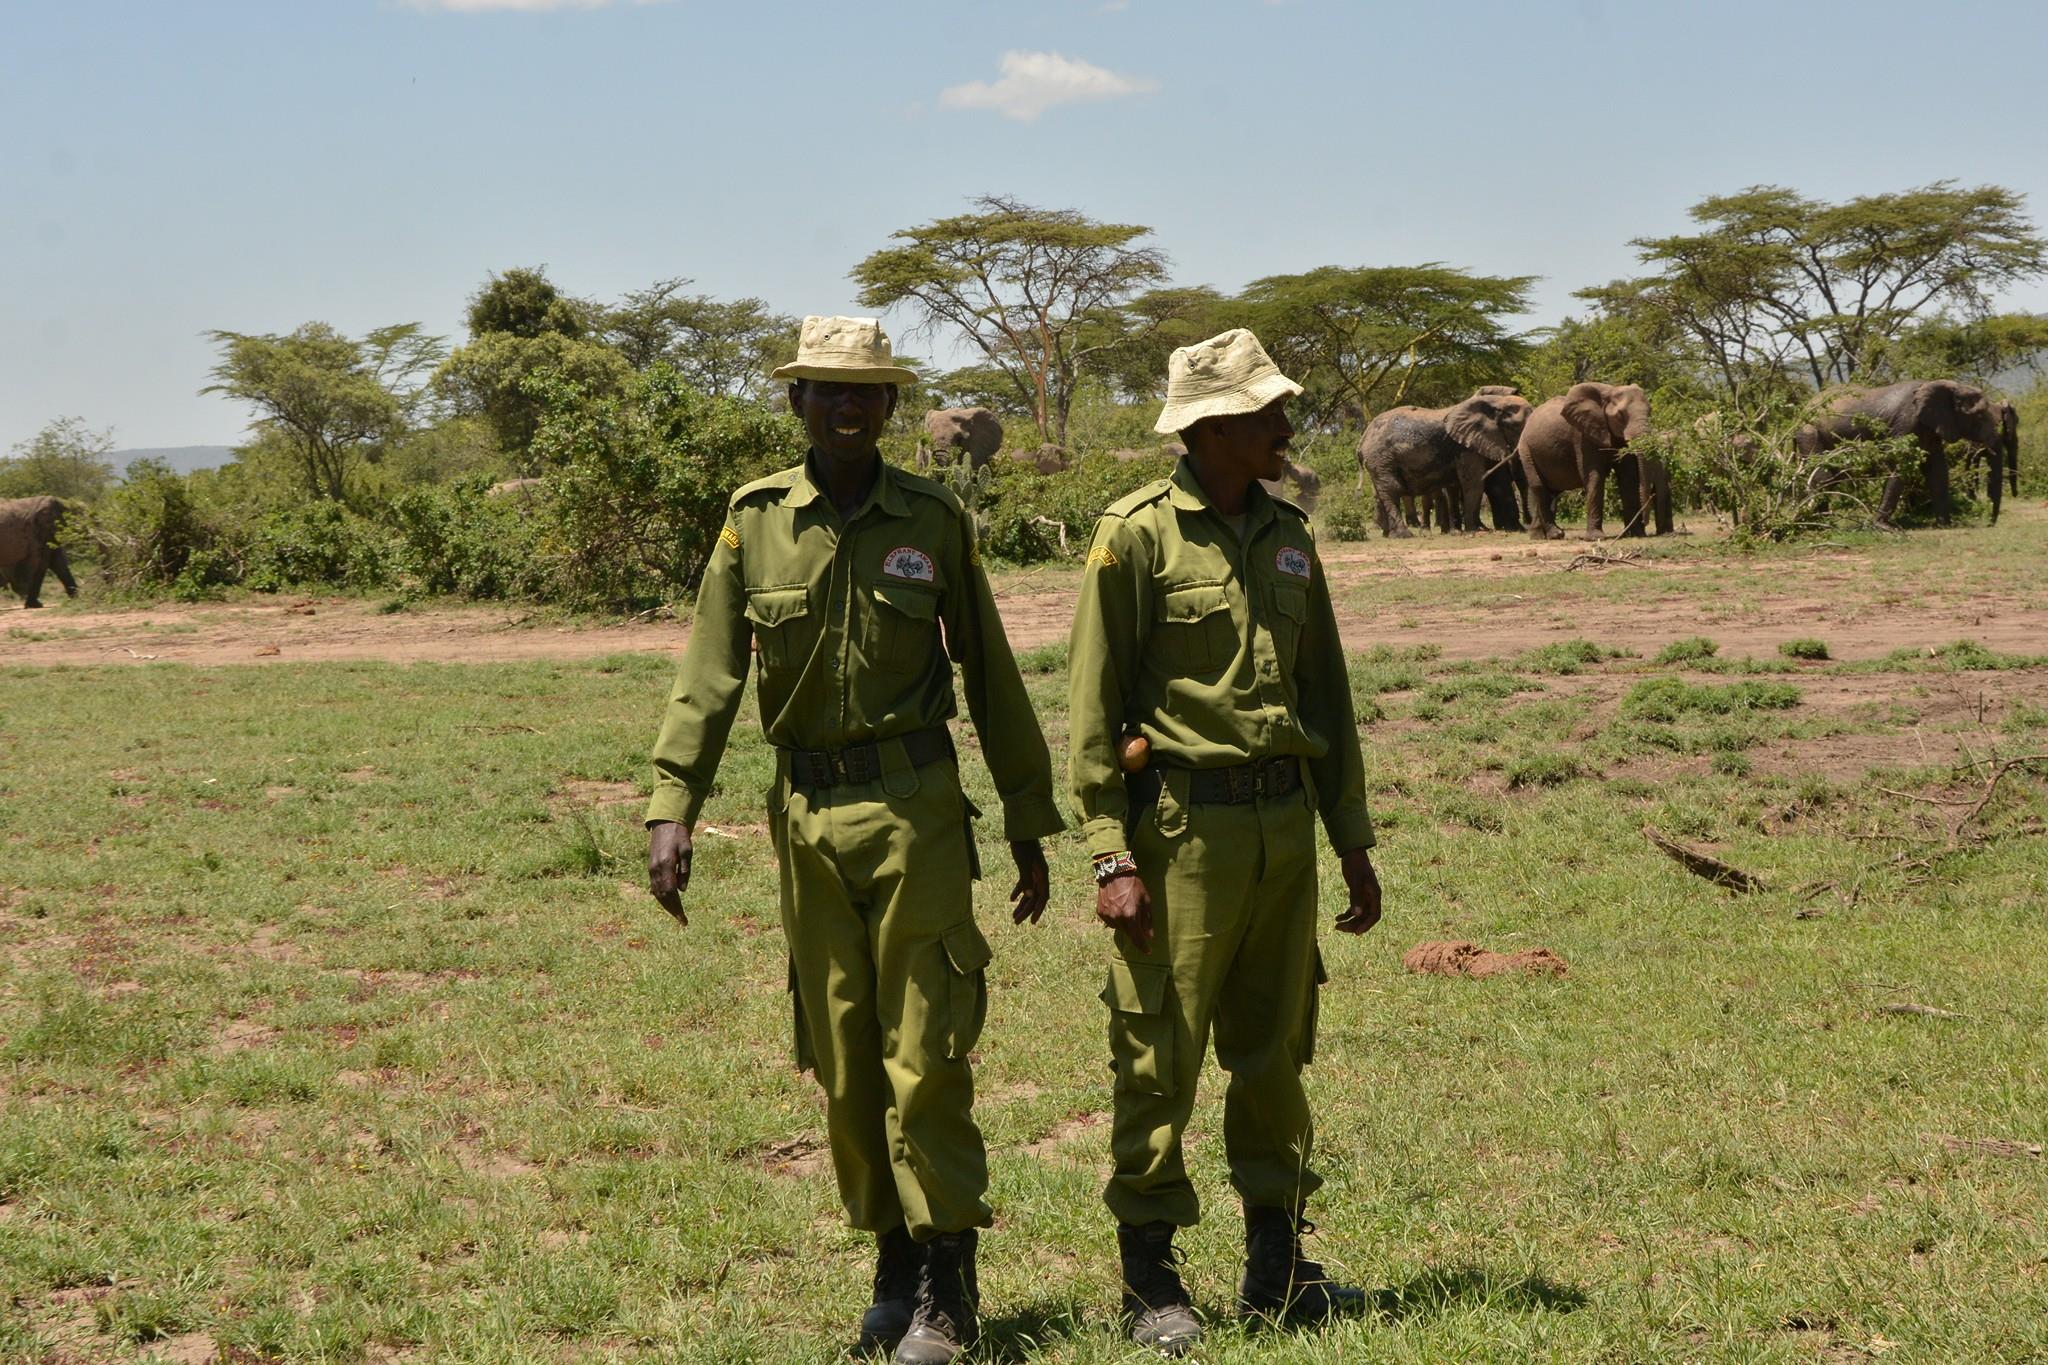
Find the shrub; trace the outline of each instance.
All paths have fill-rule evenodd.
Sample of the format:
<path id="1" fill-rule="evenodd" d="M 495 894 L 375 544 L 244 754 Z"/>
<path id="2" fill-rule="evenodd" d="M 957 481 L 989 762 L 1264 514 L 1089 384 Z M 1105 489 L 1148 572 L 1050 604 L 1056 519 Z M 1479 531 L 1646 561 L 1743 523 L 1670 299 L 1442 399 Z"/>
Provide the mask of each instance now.
<path id="1" fill-rule="evenodd" d="M 550 596 L 550 571 L 540 545 L 545 530 L 544 499 L 488 497 L 481 476 L 445 487 L 408 490 L 391 505 L 395 566 L 419 591 L 431 594 L 454 594 L 479 599 Z"/>
<path id="2" fill-rule="evenodd" d="M 1668 665 L 1710 658 L 1718 652 L 1717 642 L 1705 637 L 1691 637 L 1670 642 L 1654 656 L 1653 662 L 1660 665 Z"/>
<path id="3" fill-rule="evenodd" d="M 529 387 L 542 403 L 542 420 L 531 450 L 547 472 L 552 493 L 542 543 L 558 594 L 571 605 L 624 609 L 682 595 L 695 586 L 723 524 L 730 493 L 741 484 L 801 461 L 808 446 L 798 421 L 761 403 L 700 394 L 664 364 L 628 379 L 621 393 L 590 393 L 559 377 L 534 380 Z"/>
<path id="4" fill-rule="evenodd" d="M 362 589 L 384 586 L 391 579 L 393 543 L 387 529 L 332 500 L 319 500 L 272 513 L 257 524 L 241 577 L 243 585 L 258 591 L 276 591 L 286 587 L 330 585 Z"/>
<path id="5" fill-rule="evenodd" d="M 1827 660 L 1830 656 L 1828 647 L 1824 641 L 1813 638 L 1801 638 L 1781 642 L 1777 651 L 1783 656 L 1790 659 L 1813 660 Z"/>
<path id="6" fill-rule="evenodd" d="M 92 509 L 85 534 L 96 549 L 102 577 L 116 590 L 139 591 L 180 580 L 197 553 L 219 551 L 200 563 L 196 587 L 219 581 L 233 581 L 239 574 L 232 551 L 219 545 L 221 528 L 194 503 L 187 481 L 158 460 L 139 460 L 130 465 L 126 481 L 103 497 Z"/>

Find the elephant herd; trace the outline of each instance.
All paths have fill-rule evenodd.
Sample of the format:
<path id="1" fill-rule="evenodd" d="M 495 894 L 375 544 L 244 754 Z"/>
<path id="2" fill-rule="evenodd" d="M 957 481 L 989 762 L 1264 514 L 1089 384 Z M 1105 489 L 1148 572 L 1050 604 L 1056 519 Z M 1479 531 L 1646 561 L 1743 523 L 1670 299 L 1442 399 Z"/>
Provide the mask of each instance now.
<path id="1" fill-rule="evenodd" d="M 1646 449 L 1631 447 L 1650 431 L 1650 399 L 1640 386 L 1583 382 L 1535 407 L 1505 386 L 1482 387 L 1461 403 L 1445 408 L 1394 407 L 1373 417 L 1356 449 L 1361 491 L 1369 477 L 1375 494 L 1375 520 L 1385 535 L 1402 538 L 1434 516 L 1439 529 L 1481 530 L 1481 502 L 1488 504 L 1496 530 L 1528 530 L 1536 539 L 1560 537 L 1553 511 L 1558 495 L 1574 490 L 1585 494 L 1587 537 L 1603 535 L 1608 477 L 1617 482 L 1624 519 L 1623 536 L 1673 531 L 1672 482 L 1668 465 Z M 1823 397 L 1818 417 L 1800 427 L 1794 439 L 1801 456 L 1813 462 L 1812 487 L 1825 487 L 1828 475 L 1819 457 L 1847 440 L 1868 436 L 1909 437 L 1921 450 L 1925 485 L 1935 521 L 1945 526 L 1953 515 L 1947 449 L 1958 444 L 1987 462 L 1992 523 L 1997 521 L 2004 484 L 2017 493 L 2018 421 L 2014 407 L 1958 380 L 1908 380 L 1881 387 L 1845 386 Z M 1887 479 L 1876 519 L 1891 525 L 1906 483 L 1902 475 Z"/>

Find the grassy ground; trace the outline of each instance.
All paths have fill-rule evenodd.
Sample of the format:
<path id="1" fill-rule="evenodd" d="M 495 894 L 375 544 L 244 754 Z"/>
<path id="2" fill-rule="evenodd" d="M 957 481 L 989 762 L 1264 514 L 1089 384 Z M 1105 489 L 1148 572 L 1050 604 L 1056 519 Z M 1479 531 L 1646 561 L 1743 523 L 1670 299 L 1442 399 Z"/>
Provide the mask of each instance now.
<path id="1" fill-rule="evenodd" d="M 630 655 L 591 663 L 0 670 L 0 1359 L 828 1361 L 864 1304 L 870 1244 L 840 1227 L 814 1087 L 788 1067 L 788 1001 L 760 798 L 768 756 L 744 719 L 700 839 L 692 925 L 679 930 L 644 896 L 638 802 L 668 665 Z M 1186 1240 L 1196 1300 L 1220 1321 L 1205 1360 L 2036 1360 L 2048 1358 L 2048 1167 L 2026 1147 L 2048 1139 L 2047 764 L 2000 765 L 2048 750 L 2047 661 L 1963 647 L 1848 663 L 1594 640 L 1474 662 L 1411 646 L 1356 657 L 1390 910 L 1370 937 L 1325 939 L 1330 976 L 1311 1088 L 1320 1123 L 1319 1253 L 1375 1293 L 1372 1317 L 1321 1335 L 1246 1334 L 1226 1323 L 1241 1228 L 1223 1176 L 1218 1077 L 1207 1079 L 1190 1153 L 1211 1217 Z M 992 1359 L 1119 1361 L 1112 1231 L 1098 1200 L 1106 1150 L 1102 962 L 1076 842 L 1055 847 L 1056 899 L 1043 927 L 1011 928 L 994 878 L 979 891 L 997 955 L 979 1078 L 1000 1222 L 983 1244 Z M 1561 953 L 1568 977 L 1450 980 L 1404 973 L 1402 952 L 1437 937 Z M 1689 874 L 1647 844 L 1645 824 L 1747 870 L 1767 889 L 1741 897 Z M 1063 649 L 1026 656 L 1056 754 L 1063 751 Z M 1971 586 L 2030 572 L 2002 559 L 1944 569 Z M 1985 697 L 1965 719 L 1932 704 L 1966 683 Z"/>

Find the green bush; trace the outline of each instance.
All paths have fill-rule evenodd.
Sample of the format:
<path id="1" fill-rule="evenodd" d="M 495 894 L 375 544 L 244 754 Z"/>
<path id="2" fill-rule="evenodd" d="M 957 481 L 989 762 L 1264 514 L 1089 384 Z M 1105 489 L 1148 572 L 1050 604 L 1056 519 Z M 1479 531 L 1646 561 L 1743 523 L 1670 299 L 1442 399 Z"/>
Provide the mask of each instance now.
<path id="1" fill-rule="evenodd" d="M 550 567 L 540 547 L 545 530 L 546 498 L 520 497 L 488 498 L 482 477 L 461 480 L 447 487 L 411 489 L 395 500 L 390 510 L 395 565 L 413 589 L 426 594 L 452 594 L 478 599 L 550 596 Z"/>
<path id="2" fill-rule="evenodd" d="M 1824 641 L 1814 638 L 1801 638 L 1781 642 L 1777 651 L 1786 658 L 1795 659 L 1823 661 L 1830 658 L 1828 647 Z"/>
<path id="3" fill-rule="evenodd" d="M 1654 656 L 1653 662 L 1660 665 L 1668 665 L 1711 658 L 1718 652 L 1718 643 L 1706 637 L 1690 637 L 1670 642 Z"/>
<path id="4" fill-rule="evenodd" d="M 332 500 L 319 500 L 270 514 L 259 523 L 247 551 L 241 582 L 248 588 L 268 592 L 292 587 L 331 586 L 365 589 L 382 587 L 391 581 L 393 540 L 386 528 Z"/>
<path id="5" fill-rule="evenodd" d="M 613 609 L 637 607 L 686 594 L 696 583 L 724 522 L 729 496 L 741 484 L 801 461 L 808 446 L 799 422 L 760 403 L 699 394 L 664 364 L 629 378 L 621 392 L 590 393 L 559 377 L 532 382 L 543 415 L 531 450 L 548 477 L 551 494 L 541 546 L 552 564 L 554 589 L 569 605 Z"/>
<path id="6" fill-rule="evenodd" d="M 126 481 L 105 495 L 91 510 L 85 533 L 95 550 L 102 578 L 116 591 L 139 592 L 181 581 L 196 556 L 202 556 L 188 585 L 192 591 L 239 578 L 239 557 L 223 541 L 219 520 L 202 510 L 192 496 L 187 481 L 158 460 L 140 460 L 130 465 Z"/>

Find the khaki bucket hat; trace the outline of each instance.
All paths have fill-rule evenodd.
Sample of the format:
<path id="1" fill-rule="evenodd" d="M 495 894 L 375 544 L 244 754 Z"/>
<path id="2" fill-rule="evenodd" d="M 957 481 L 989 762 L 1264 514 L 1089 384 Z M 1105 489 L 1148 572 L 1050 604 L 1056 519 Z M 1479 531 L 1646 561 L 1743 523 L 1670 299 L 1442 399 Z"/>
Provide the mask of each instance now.
<path id="1" fill-rule="evenodd" d="M 1257 412 L 1277 398 L 1299 396 L 1303 388 L 1280 372 L 1251 331 L 1239 327 L 1172 352 L 1168 366 L 1168 391 L 1164 408 L 1154 427 L 1158 433 L 1178 433 L 1205 418 Z"/>
<path id="2" fill-rule="evenodd" d="M 802 323 L 797 359 L 772 371 L 773 380 L 811 379 L 855 383 L 898 384 L 916 381 L 916 373 L 895 363 L 890 344 L 877 319 L 807 316 Z"/>

